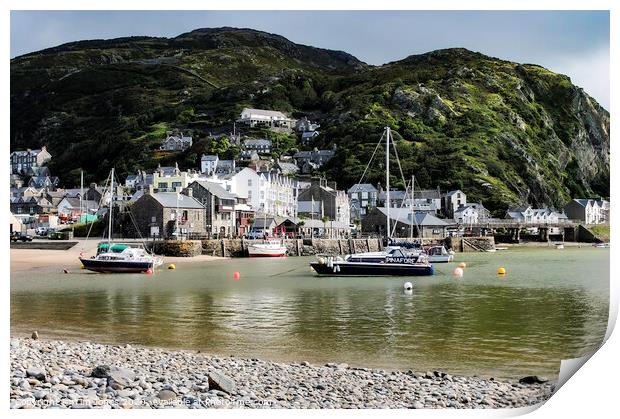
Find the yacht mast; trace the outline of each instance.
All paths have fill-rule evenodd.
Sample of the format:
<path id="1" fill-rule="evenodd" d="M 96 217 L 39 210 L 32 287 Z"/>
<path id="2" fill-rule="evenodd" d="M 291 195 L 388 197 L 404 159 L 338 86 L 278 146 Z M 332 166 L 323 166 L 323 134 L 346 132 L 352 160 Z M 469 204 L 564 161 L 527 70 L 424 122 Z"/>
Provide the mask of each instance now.
<path id="1" fill-rule="evenodd" d="M 390 195 L 389 172 L 389 157 L 390 135 L 390 127 L 386 127 L 386 212 L 387 222 L 386 226 L 387 230 L 386 229 L 387 238 L 389 238 L 391 229 L 390 228 Z"/>
<path id="2" fill-rule="evenodd" d="M 108 240 L 109 244 L 111 244 L 112 236 L 112 221 L 113 205 L 113 201 L 114 179 L 114 168 L 112 168 L 111 173 L 111 177 L 110 198 L 109 208 L 108 221 Z"/>
<path id="3" fill-rule="evenodd" d="M 81 173 L 80 192 L 80 219 L 77 221 L 81 222 L 83 211 L 83 171 L 81 168 L 80 173 Z"/>
<path id="4" fill-rule="evenodd" d="M 412 240 L 413 236 L 413 226 L 415 214 L 414 205 L 415 205 L 414 194 L 414 175 L 412 175 L 411 186 L 411 211 L 410 232 L 410 237 Z M 417 220 L 416 223 L 417 225 Z"/>

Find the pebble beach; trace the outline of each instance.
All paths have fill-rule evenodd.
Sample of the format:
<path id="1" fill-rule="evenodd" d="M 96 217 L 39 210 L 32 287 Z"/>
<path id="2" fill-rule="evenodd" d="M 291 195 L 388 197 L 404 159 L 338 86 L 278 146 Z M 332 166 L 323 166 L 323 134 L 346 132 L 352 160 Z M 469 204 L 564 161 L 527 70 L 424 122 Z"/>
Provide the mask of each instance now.
<path id="1" fill-rule="evenodd" d="M 525 377 L 521 380 L 505 381 L 488 378 L 455 376 L 439 371 L 416 372 L 412 371 L 391 371 L 350 367 L 346 364 L 312 365 L 304 361 L 297 363 L 279 363 L 260 360 L 218 356 L 192 351 L 178 351 L 156 348 L 106 345 L 96 343 L 24 338 L 12 338 L 10 342 L 10 408 L 119 408 L 125 409 L 148 408 L 449 408 L 516 408 L 541 403 L 552 395 L 554 383 L 542 377 Z"/>

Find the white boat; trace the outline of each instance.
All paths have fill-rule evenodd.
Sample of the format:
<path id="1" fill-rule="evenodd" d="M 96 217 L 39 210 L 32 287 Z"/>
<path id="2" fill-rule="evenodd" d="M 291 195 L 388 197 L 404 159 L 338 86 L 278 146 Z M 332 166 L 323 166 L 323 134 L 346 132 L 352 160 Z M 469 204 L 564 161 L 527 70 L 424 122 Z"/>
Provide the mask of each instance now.
<path id="1" fill-rule="evenodd" d="M 85 269 L 102 273 L 136 273 L 152 271 L 163 263 L 163 258 L 149 254 L 142 243 L 126 242 L 112 242 L 112 214 L 113 216 L 112 204 L 114 200 L 113 194 L 110 200 L 110 204 L 108 220 L 108 241 L 99 243 L 96 255 L 89 258 L 83 257 L 83 253 L 80 253 L 79 259 Z M 114 191 L 114 168 L 111 171 L 111 182 L 110 191 Z"/>
<path id="2" fill-rule="evenodd" d="M 443 246 L 432 246 L 424 251 L 426 252 L 427 258 L 430 263 L 445 263 L 452 262 L 454 258 L 454 252 L 450 252 Z"/>
<path id="3" fill-rule="evenodd" d="M 285 256 L 287 251 L 286 247 L 278 240 L 271 240 L 265 243 L 253 243 L 248 245 L 248 255 L 251 257 L 278 257 Z"/>
<path id="4" fill-rule="evenodd" d="M 610 246 L 610 244 L 608 243 L 598 243 L 594 245 L 594 247 L 599 248 L 609 248 Z"/>
<path id="5" fill-rule="evenodd" d="M 557 243 L 556 245 L 556 249 L 560 250 L 564 249 L 564 244 L 562 243 Z"/>

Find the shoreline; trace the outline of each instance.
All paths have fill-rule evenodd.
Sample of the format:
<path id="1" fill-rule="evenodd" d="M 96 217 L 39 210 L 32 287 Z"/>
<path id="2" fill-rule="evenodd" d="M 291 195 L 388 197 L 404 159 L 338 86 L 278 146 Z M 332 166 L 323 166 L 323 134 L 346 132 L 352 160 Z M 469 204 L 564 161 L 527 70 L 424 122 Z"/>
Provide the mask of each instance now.
<path id="1" fill-rule="evenodd" d="M 80 269 L 80 264 L 78 259 L 81 251 L 88 255 L 94 255 L 99 240 L 78 240 L 78 244 L 67 250 L 37 249 L 32 249 L 10 248 L 10 272 L 16 272 L 53 267 L 58 267 L 70 269 Z M 164 256 L 164 264 L 199 263 L 220 260 L 235 259 L 231 257 L 214 256 L 202 254 L 201 255 L 189 257 L 180 257 Z M 551 244 L 540 242 L 527 242 L 523 243 L 496 243 L 496 247 L 505 247 L 509 249 L 530 248 L 554 248 L 555 244 Z M 572 242 L 564 242 L 565 247 L 570 248 L 592 248 L 592 243 Z M 458 252 L 459 255 L 466 255 L 468 252 Z"/>
<path id="2" fill-rule="evenodd" d="M 79 257 L 82 250 L 86 256 L 96 254 L 96 248 L 100 240 L 95 240 L 77 240 L 78 244 L 67 250 L 35 249 L 22 249 L 14 248 L 10 249 L 10 272 L 16 272 L 53 267 L 80 270 L 80 264 Z M 192 257 L 164 257 L 164 264 L 198 263 L 219 260 L 230 259 L 231 258 L 206 255 L 201 255 Z"/>
<path id="3" fill-rule="evenodd" d="M 158 408 L 163 407 L 188 408 L 509 408 L 529 406 L 543 402 L 552 395 L 555 383 L 551 382 L 526 384 L 515 381 L 456 376 L 437 371 L 422 373 L 350 367 L 346 364 L 313 365 L 305 361 L 285 363 L 214 355 L 195 351 L 142 347 L 106 345 L 96 343 L 10 337 L 11 379 L 10 408 Z M 101 370 L 100 366 L 109 366 L 113 371 L 100 374 Z"/>

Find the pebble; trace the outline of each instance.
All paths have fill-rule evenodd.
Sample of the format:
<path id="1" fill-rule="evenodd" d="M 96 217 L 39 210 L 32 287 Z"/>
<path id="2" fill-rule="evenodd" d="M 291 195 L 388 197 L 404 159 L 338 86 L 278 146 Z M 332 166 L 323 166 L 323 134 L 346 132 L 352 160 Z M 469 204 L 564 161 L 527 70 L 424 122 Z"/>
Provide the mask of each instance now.
<path id="1" fill-rule="evenodd" d="M 210 356 L 190 351 L 175 351 L 129 346 L 111 346 L 85 342 L 67 342 L 12 338 L 10 348 L 10 408 L 17 408 L 199 408 L 426 408 L 504 408 L 521 407 L 542 402 L 551 396 L 555 384 L 539 376 L 531 383 L 473 377 L 453 376 L 441 371 L 415 372 L 411 370 L 387 372 L 379 369 L 352 367 L 342 363 L 330 363 L 314 366 L 306 361 L 286 364 L 233 357 Z"/>

